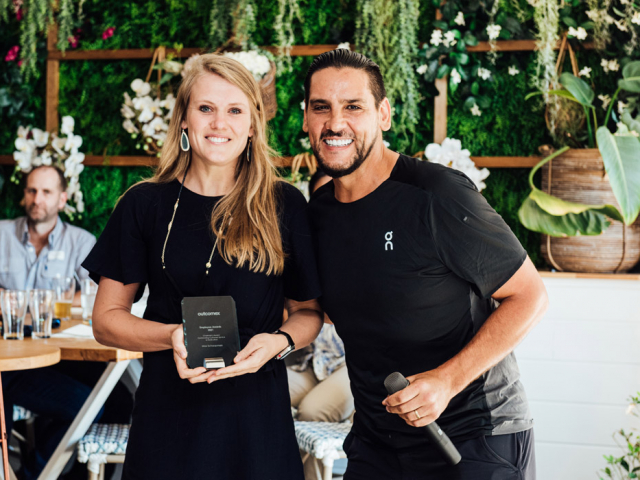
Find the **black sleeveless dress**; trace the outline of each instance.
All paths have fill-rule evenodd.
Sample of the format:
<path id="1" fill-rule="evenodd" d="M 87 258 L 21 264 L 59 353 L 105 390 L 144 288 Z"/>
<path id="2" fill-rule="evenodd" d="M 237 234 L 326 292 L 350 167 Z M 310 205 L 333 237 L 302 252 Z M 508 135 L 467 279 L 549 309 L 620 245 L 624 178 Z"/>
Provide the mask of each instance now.
<path id="1" fill-rule="evenodd" d="M 179 378 L 171 350 L 144 354 L 144 368 L 136 395 L 123 479 L 132 479 L 303 480 L 303 472 L 292 421 L 285 364 L 271 360 L 258 372 L 215 382 L 194 384 Z M 304 197 L 296 188 L 282 182 L 279 188 L 279 220 L 286 257 L 284 274 L 278 276 L 253 273 L 249 269 L 230 266 L 215 253 L 209 277 L 205 277 L 205 269 L 214 241 L 209 225 L 212 209 L 221 197 L 204 197 L 184 188 L 165 252 L 165 264 L 185 296 L 231 295 L 236 303 L 242 348 L 254 334 L 275 331 L 281 324 L 285 298 L 302 301 L 318 298 L 320 294 L 318 277 Z M 181 323 L 180 295 L 162 272 L 161 252 L 180 185 L 176 180 L 166 184 L 142 184 L 128 191 L 118 204 L 97 243 L 83 265 L 96 281 L 102 276 L 127 284 L 140 283 L 139 297 L 145 284 L 149 284 L 150 293 L 144 319 L 169 324 Z"/>

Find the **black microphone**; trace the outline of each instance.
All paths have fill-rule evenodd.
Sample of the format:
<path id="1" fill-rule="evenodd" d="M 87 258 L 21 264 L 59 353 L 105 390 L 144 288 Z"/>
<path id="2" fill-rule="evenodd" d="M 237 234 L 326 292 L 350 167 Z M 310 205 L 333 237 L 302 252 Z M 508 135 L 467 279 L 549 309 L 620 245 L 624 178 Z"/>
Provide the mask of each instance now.
<path id="1" fill-rule="evenodd" d="M 439 427 L 435 421 L 423 427 L 427 435 L 433 445 L 439 450 L 441 454 L 450 465 L 457 465 L 461 460 L 461 455 L 448 437 Z M 399 372 L 394 372 L 385 378 L 384 385 L 389 395 L 392 395 L 409 386 L 410 382 Z"/>

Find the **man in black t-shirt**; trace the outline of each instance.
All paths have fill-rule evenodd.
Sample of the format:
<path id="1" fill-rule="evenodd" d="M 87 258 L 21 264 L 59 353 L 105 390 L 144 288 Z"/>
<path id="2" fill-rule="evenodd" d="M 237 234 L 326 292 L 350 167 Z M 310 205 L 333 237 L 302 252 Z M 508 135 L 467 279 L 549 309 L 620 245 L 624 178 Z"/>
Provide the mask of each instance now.
<path id="1" fill-rule="evenodd" d="M 381 133 L 391 128 L 391 111 L 378 66 L 362 55 L 346 50 L 335 50 L 316 57 L 305 79 L 305 128 L 321 168 L 334 179 L 311 198 L 311 216 L 317 244 L 323 306 L 345 344 L 346 359 L 356 410 L 353 429 L 344 446 L 349 459 L 345 480 L 398 479 L 535 479 L 532 420 L 512 351 L 544 314 L 548 303 L 545 288 L 527 254 L 502 218 L 490 207 L 471 181 L 459 171 L 413 159 L 385 148 Z M 436 420 L 460 451 L 463 461 L 451 468 L 429 443 L 422 427 Z M 383 383 L 386 376 L 398 370 L 411 382 L 406 389 L 388 397 Z"/>

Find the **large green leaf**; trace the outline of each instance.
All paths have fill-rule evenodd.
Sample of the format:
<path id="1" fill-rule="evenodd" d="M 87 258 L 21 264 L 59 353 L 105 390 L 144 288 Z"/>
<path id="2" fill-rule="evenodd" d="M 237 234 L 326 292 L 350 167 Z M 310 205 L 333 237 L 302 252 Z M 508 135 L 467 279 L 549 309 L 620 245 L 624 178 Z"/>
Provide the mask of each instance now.
<path id="1" fill-rule="evenodd" d="M 618 81 L 618 86 L 624 90 L 630 92 L 636 93 L 640 93 L 640 61 L 635 61 L 627 64 L 623 69 L 623 79 Z"/>
<path id="2" fill-rule="evenodd" d="M 593 236 L 602 234 L 610 224 L 605 215 L 589 210 L 579 214 L 570 213 L 565 215 L 558 216 L 552 215 L 541 209 L 534 200 L 528 197 L 523 203 L 518 212 L 518 216 L 522 224 L 530 230 L 556 237 L 563 237 L 583 235 Z"/>
<path id="3" fill-rule="evenodd" d="M 640 211 L 640 140 L 631 134 L 621 135 L 613 135 L 605 126 L 598 128 L 596 134 L 598 145 L 613 192 L 621 208 L 625 224 L 630 225 L 635 221 Z"/>
<path id="4" fill-rule="evenodd" d="M 595 96 L 594 92 L 586 82 L 570 73 L 566 72 L 560 75 L 559 81 L 575 98 L 582 105 L 591 107 Z"/>
<path id="5" fill-rule="evenodd" d="M 529 196 L 543 210 L 552 215 L 558 216 L 565 215 L 570 213 L 575 214 L 580 214 L 590 210 L 607 216 L 615 220 L 623 221 L 623 217 L 616 207 L 608 204 L 592 205 L 566 201 L 548 194 L 534 187 Z"/>

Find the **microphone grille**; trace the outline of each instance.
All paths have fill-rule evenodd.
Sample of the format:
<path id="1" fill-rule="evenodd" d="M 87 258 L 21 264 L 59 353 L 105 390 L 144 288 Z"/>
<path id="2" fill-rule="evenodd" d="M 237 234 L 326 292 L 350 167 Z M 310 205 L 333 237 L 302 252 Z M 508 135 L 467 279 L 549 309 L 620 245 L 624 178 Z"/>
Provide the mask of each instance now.
<path id="1" fill-rule="evenodd" d="M 399 372 L 394 372 L 387 376 L 384 382 L 384 385 L 389 395 L 391 395 L 405 388 L 409 385 L 409 381 Z"/>

